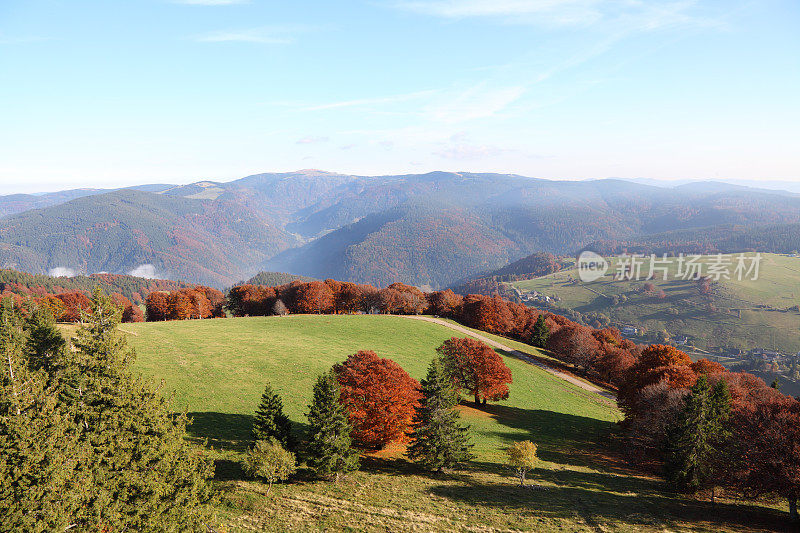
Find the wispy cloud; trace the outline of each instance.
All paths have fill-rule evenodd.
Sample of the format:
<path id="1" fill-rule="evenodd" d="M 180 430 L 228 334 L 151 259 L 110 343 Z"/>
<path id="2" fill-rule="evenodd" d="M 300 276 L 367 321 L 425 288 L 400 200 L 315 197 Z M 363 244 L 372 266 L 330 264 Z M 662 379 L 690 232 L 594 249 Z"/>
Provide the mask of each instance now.
<path id="1" fill-rule="evenodd" d="M 484 82 L 457 93 L 453 93 L 430 106 L 426 111 L 426 115 L 435 121 L 449 123 L 463 122 L 471 120 L 490 117 L 499 113 L 518 100 L 525 92 L 525 88 L 521 86 L 503 87 L 498 88 L 488 87 Z"/>
<path id="2" fill-rule="evenodd" d="M 296 141 L 296 144 L 300 145 L 315 144 L 324 143 L 330 141 L 329 137 L 319 136 L 311 136 L 303 138 Z"/>
<path id="3" fill-rule="evenodd" d="M 628 0 L 403 0 L 392 3 L 394 7 L 423 14 L 452 19 L 474 18 L 478 17 L 493 18 L 506 22 L 552 26 L 588 26 L 603 23 L 614 25 L 624 24 L 643 30 L 651 30 L 668 25 L 687 22 L 692 19 L 686 12 L 697 2 L 693 0 L 648 0 L 644 1 Z"/>
<path id="4" fill-rule="evenodd" d="M 50 40 L 48 38 L 37 36 L 18 36 L 16 37 L 7 35 L 1 32 L 0 33 L 0 45 L 11 45 L 32 43 L 44 41 Z"/>
<path id="5" fill-rule="evenodd" d="M 340 101 L 303 107 L 301 111 L 316 111 L 354 107 L 361 107 L 378 106 L 388 104 L 398 103 L 415 100 L 433 95 L 438 91 L 431 90 L 425 90 L 405 94 L 368 98 Z"/>
<path id="6" fill-rule="evenodd" d="M 244 4 L 249 3 L 249 0 L 173 0 L 175 3 L 187 5 L 217 6 L 231 5 L 240 4 Z"/>
<path id="7" fill-rule="evenodd" d="M 294 42 L 298 33 L 308 31 L 308 27 L 292 25 L 284 26 L 270 26 L 236 30 L 220 30 L 196 36 L 194 39 L 199 42 L 216 43 L 229 42 L 240 42 L 262 44 L 290 44 Z"/>

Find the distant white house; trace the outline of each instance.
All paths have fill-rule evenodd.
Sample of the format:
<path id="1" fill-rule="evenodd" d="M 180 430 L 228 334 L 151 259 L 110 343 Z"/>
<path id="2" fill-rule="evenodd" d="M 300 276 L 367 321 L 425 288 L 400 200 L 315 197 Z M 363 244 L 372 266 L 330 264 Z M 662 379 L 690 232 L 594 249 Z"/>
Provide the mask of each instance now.
<path id="1" fill-rule="evenodd" d="M 639 331 L 638 328 L 631 326 L 623 326 L 620 330 L 622 334 L 627 335 L 638 335 Z"/>

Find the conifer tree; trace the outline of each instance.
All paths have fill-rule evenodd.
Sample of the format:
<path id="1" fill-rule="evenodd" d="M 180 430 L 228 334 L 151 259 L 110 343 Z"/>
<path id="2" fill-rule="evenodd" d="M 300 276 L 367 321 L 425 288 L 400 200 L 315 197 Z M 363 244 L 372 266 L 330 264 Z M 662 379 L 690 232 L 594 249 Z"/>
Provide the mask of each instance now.
<path id="1" fill-rule="evenodd" d="M 31 368 L 44 370 L 52 380 L 56 379 L 66 363 L 65 358 L 66 342 L 63 336 L 56 327 L 55 320 L 50 309 L 45 306 L 35 306 L 29 313 L 26 326 L 28 333 L 26 344 Z"/>
<path id="2" fill-rule="evenodd" d="M 550 331 L 548 325 L 546 324 L 544 314 L 539 314 L 539 315 L 534 325 L 530 343 L 534 346 L 540 348 L 546 348 L 550 335 Z"/>
<path id="3" fill-rule="evenodd" d="M 460 417 L 454 406 L 458 403 L 458 392 L 453 386 L 452 381 L 445 371 L 441 361 L 437 358 L 431 362 L 426 377 L 421 383 L 423 396 L 416 410 L 413 421 L 414 429 L 409 435 L 412 439 L 407 451 L 408 457 L 425 468 L 439 472 L 471 459 L 468 431 L 468 426 L 459 424 Z"/>
<path id="4" fill-rule="evenodd" d="M 352 430 L 344 407 L 340 402 L 340 387 L 335 375 L 330 371 L 319 377 L 314 387 L 313 398 L 307 415 L 310 427 L 308 435 L 309 441 L 306 448 L 308 466 L 320 476 L 335 475 L 337 481 L 340 474 L 349 472 L 357 469 L 359 462 L 357 451 L 353 449 L 350 434 Z"/>
<path id="5" fill-rule="evenodd" d="M 93 451 L 83 467 L 90 478 L 85 488 L 86 498 L 81 519 L 84 528 L 142 531 L 192 531 L 208 525 L 213 494 L 207 481 L 213 474 L 213 465 L 199 450 L 185 441 L 186 416 L 172 416 L 167 401 L 145 381 L 132 375 L 128 367 L 134 355 L 116 330 L 122 310 L 97 289 L 93 295 L 91 312 L 82 314 L 82 325 L 74 341 L 75 363 L 68 378 L 80 443 L 88 446 Z"/>
<path id="6" fill-rule="evenodd" d="M 266 440 L 273 438 L 280 442 L 283 447 L 288 450 L 293 450 L 295 446 L 292 434 L 292 424 L 288 417 L 284 414 L 282 401 L 279 395 L 273 391 L 271 385 L 267 383 L 259 405 L 255 415 L 252 432 L 254 440 Z"/>
<path id="7" fill-rule="evenodd" d="M 706 377 L 701 375 L 685 399 L 683 409 L 679 414 L 669 434 L 666 453 L 665 468 L 668 480 L 681 489 L 692 491 L 711 485 L 719 459 L 721 450 L 725 443 L 727 432 L 726 426 L 730 413 L 730 395 L 723 380 L 712 390 Z"/>
<path id="8" fill-rule="evenodd" d="M 88 454 L 88 449 L 77 442 L 77 434 L 70 418 L 61 407 L 54 380 L 50 379 L 43 370 L 34 368 L 26 348 L 29 340 L 27 324 L 9 298 L 0 305 L 0 431 L 0 531 L 63 531 L 76 525 L 75 520 L 82 506 L 82 490 L 86 483 L 86 476 L 79 467 Z"/>

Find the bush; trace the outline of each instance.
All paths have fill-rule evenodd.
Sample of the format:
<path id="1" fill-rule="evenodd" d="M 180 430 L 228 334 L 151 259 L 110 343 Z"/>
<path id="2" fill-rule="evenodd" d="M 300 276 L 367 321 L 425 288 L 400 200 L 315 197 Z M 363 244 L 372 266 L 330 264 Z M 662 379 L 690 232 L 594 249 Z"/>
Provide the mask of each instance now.
<path id="1" fill-rule="evenodd" d="M 274 482 L 288 479 L 296 470 L 296 460 L 294 454 L 284 449 L 277 440 L 272 439 L 258 440 L 248 452 L 243 462 L 243 469 L 248 476 L 255 478 L 261 478 L 269 483 L 268 493 Z"/>
<path id="2" fill-rule="evenodd" d="M 524 486 L 525 479 L 528 472 L 536 467 L 538 461 L 537 452 L 537 445 L 530 441 L 521 441 L 506 449 L 508 457 L 507 464 L 515 469 L 515 473 L 520 482 L 520 486 Z"/>

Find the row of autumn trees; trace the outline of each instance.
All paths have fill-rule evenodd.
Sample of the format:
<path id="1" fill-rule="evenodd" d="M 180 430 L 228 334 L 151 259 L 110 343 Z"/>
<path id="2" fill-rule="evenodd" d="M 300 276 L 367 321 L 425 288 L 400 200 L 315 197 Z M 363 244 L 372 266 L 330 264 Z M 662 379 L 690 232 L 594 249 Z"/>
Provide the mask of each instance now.
<path id="1" fill-rule="evenodd" d="M 213 492 L 209 482 L 213 474 L 213 464 L 199 447 L 186 440 L 187 417 L 174 414 L 169 402 L 147 381 L 135 376 L 130 369 L 135 355 L 117 331 L 122 312 L 121 308 L 97 289 L 81 317 L 81 326 L 69 344 L 59 332 L 49 308 L 26 301 L 21 308 L 10 298 L 3 298 L 0 310 L 0 531 L 213 531 Z"/>
<path id="2" fill-rule="evenodd" d="M 476 340 L 451 338 L 439 347 L 423 382 L 417 382 L 398 364 L 371 351 L 359 351 L 318 378 L 308 410 L 308 429 L 303 439 L 298 439 L 290 421 L 284 413 L 281 398 L 267 385 L 254 419 L 253 430 L 254 443 L 244 461 L 244 470 L 253 476 L 262 478 L 270 484 L 288 478 L 296 469 L 297 454 L 303 457 L 308 467 L 319 476 L 337 476 L 358 468 L 358 449 L 375 450 L 397 441 L 408 442 L 407 457 L 428 470 L 441 471 L 471 459 L 468 426 L 461 424 L 457 406 L 461 393 L 469 394 L 476 402 L 507 398 L 512 377 L 510 370 L 495 351 Z"/>
<path id="3" fill-rule="evenodd" d="M 32 294 L 4 293 L 0 296 L 12 300 L 17 308 L 24 309 L 31 307 L 47 308 L 50 315 L 58 322 L 78 323 L 83 313 L 91 312 L 91 301 L 84 291 L 73 291 L 53 294 Z M 139 306 L 131 302 L 131 300 L 119 293 L 112 293 L 111 298 L 116 305 L 122 308 L 121 322 L 144 322 L 144 314 Z"/>

